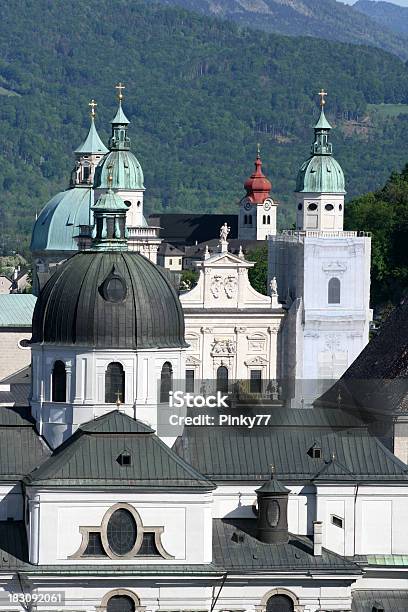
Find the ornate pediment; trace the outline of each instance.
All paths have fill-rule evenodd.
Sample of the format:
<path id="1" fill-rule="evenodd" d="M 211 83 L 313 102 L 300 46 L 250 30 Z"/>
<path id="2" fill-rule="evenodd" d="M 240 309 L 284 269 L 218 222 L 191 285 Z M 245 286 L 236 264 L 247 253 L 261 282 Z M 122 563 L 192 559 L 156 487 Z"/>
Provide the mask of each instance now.
<path id="1" fill-rule="evenodd" d="M 199 366 L 201 362 L 199 359 L 191 355 L 188 355 L 186 359 L 186 365 L 195 366 Z"/>
<path id="2" fill-rule="evenodd" d="M 256 356 L 254 357 L 249 359 L 245 361 L 245 365 L 250 366 L 258 365 L 261 366 L 266 366 L 268 363 L 267 359 L 261 356 Z"/>
<path id="3" fill-rule="evenodd" d="M 344 263 L 337 261 L 335 262 L 323 263 L 322 268 L 323 271 L 327 274 L 343 274 L 347 269 L 347 265 Z"/>

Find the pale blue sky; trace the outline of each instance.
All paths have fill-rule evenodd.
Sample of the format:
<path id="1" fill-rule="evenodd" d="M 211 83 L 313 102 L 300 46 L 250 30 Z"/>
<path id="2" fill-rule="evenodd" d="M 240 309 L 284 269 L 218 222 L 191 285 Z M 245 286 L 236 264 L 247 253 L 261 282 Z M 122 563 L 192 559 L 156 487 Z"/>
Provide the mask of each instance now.
<path id="1" fill-rule="evenodd" d="M 392 0 L 392 2 L 391 3 L 406 7 L 408 7 L 408 0 Z M 355 0 L 338 0 L 340 1 L 349 4 L 353 4 L 357 1 Z M 389 1 L 391 0 L 386 0 Z"/>

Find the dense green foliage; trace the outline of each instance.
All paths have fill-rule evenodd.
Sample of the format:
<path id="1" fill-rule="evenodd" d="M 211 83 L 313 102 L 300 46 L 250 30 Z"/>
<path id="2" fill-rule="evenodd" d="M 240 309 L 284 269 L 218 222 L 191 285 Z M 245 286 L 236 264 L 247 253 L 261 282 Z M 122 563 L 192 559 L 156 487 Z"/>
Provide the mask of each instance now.
<path id="1" fill-rule="evenodd" d="M 125 110 L 132 122 L 130 130 L 133 149 L 144 168 L 147 212 L 234 212 L 243 193 L 242 183 L 251 171 L 257 140 L 261 143 L 264 169 L 273 182 L 273 194 L 280 202 L 279 225 L 290 226 L 296 173 L 302 161 L 308 156 L 316 114 L 316 93 L 322 85 L 329 91 L 328 116 L 338 128 L 333 134 L 335 154 L 346 172 L 348 194 L 354 196 L 382 185 L 392 170 L 401 168 L 406 161 L 407 149 L 395 146 L 397 124 L 400 143 L 408 143 L 408 115 L 383 119 L 363 133 L 345 131 L 342 117 L 366 114 L 367 104 L 408 103 L 408 69 L 399 59 L 380 50 L 307 38 L 292 38 L 240 29 L 234 24 L 187 13 L 181 9 L 135 0 L 93 0 L 80 4 L 55 0 L 20 0 L 3 4 L 0 25 L 0 237 L 0 254 L 17 250 L 26 255 L 35 214 L 55 192 L 66 188 L 73 163 L 72 152 L 85 137 L 89 123 L 87 102 L 94 96 L 98 103 L 97 128 L 107 141 L 109 122 L 115 112 L 114 85 L 119 79 L 126 83 Z"/>
<path id="2" fill-rule="evenodd" d="M 249 270 L 248 276 L 251 284 L 257 291 L 263 294 L 267 295 L 268 262 L 268 246 L 266 245 L 246 253 L 246 259 L 255 262 L 255 266 Z"/>
<path id="3" fill-rule="evenodd" d="M 376 307 L 384 305 L 388 302 L 397 303 L 406 292 L 408 287 L 408 164 L 401 173 L 394 172 L 382 189 L 357 198 L 347 205 L 345 219 L 346 229 L 359 230 L 363 229 L 372 233 L 372 266 L 371 303 Z"/>
<path id="4" fill-rule="evenodd" d="M 379 24 L 397 33 L 408 37 L 408 7 L 397 6 L 395 3 L 389 2 L 366 0 L 358 0 L 352 7 L 357 10 L 376 21 Z"/>
<path id="5" fill-rule="evenodd" d="M 208 15 L 213 15 L 234 21 L 242 25 L 258 28 L 265 31 L 295 36 L 311 36 L 332 40 L 377 46 L 396 54 L 404 59 L 408 59 L 408 40 L 405 36 L 408 32 L 408 19 L 403 17 L 402 8 L 399 29 L 398 28 L 398 10 L 402 7 L 395 7 L 395 11 L 391 11 L 392 17 L 387 20 L 390 12 L 377 5 L 385 5 L 385 3 L 368 0 L 359 0 L 365 5 L 358 11 L 352 6 L 346 5 L 340 0 L 293 0 L 286 2 L 279 0 L 262 0 L 243 3 L 242 0 L 186 0 L 158 0 L 165 4 L 176 5 Z M 387 8 L 395 6 L 389 3 Z"/>

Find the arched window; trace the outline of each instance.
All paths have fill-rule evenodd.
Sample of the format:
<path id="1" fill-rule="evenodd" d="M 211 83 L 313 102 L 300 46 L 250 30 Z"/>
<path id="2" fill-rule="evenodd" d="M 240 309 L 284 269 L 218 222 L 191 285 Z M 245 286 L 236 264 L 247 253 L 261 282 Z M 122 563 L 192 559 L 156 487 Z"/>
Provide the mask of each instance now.
<path id="1" fill-rule="evenodd" d="M 217 370 L 217 391 L 219 391 L 222 393 L 228 393 L 228 369 L 224 366 L 220 366 Z"/>
<path id="2" fill-rule="evenodd" d="M 83 181 L 86 183 L 90 175 L 90 164 L 86 162 L 83 165 Z"/>
<path id="3" fill-rule="evenodd" d="M 165 362 L 162 367 L 161 373 L 160 390 L 160 402 L 164 403 L 169 401 L 169 393 L 172 389 L 172 385 L 173 373 L 172 366 L 170 362 Z"/>
<path id="4" fill-rule="evenodd" d="M 263 215 L 263 224 L 266 224 L 266 215 Z"/>
<path id="5" fill-rule="evenodd" d="M 292 600 L 288 596 L 284 595 L 274 595 L 268 599 L 266 608 L 266 612 L 294 612 L 294 605 Z"/>
<path id="6" fill-rule="evenodd" d="M 251 225 L 252 225 L 252 215 L 248 215 L 248 224 Z"/>
<path id="7" fill-rule="evenodd" d="M 338 278 L 334 277 L 329 280 L 328 285 L 328 303 L 331 304 L 340 304 L 340 281 Z"/>
<path id="8" fill-rule="evenodd" d="M 107 605 L 107 609 L 106 607 L 107 612 L 135 612 L 135 604 L 133 600 L 129 597 L 125 595 L 115 595 L 109 599 Z"/>
<path id="9" fill-rule="evenodd" d="M 270 215 L 267 215 L 267 224 L 270 224 Z"/>
<path id="10" fill-rule="evenodd" d="M 105 376 L 105 403 L 115 403 L 119 400 L 122 404 L 125 399 L 125 374 L 122 365 L 117 362 L 113 362 L 108 365 Z"/>
<path id="11" fill-rule="evenodd" d="M 52 374 L 52 402 L 66 402 L 66 375 L 65 364 L 59 360 L 54 363 Z"/>

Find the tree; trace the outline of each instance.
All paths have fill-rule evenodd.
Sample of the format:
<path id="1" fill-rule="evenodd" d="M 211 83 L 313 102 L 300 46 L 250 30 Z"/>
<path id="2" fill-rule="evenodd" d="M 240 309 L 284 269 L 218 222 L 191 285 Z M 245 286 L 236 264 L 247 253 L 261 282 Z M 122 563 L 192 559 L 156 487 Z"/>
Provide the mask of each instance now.
<path id="1" fill-rule="evenodd" d="M 249 279 L 252 286 L 260 293 L 267 295 L 268 262 L 268 248 L 266 244 L 249 252 L 246 255 L 246 259 L 250 261 L 255 262 L 255 266 L 249 270 Z"/>

